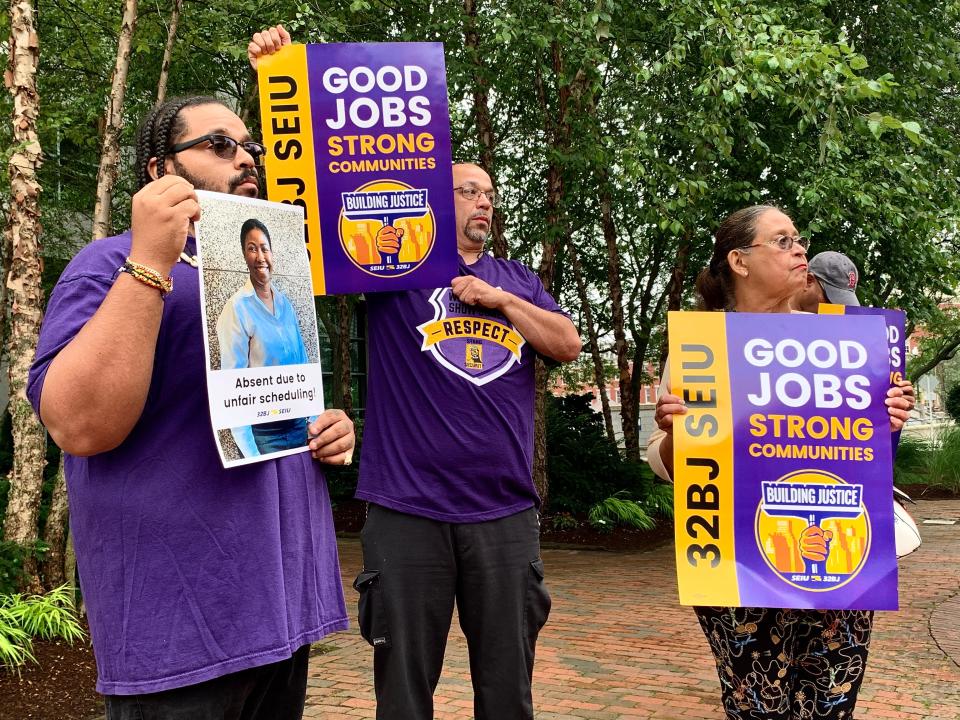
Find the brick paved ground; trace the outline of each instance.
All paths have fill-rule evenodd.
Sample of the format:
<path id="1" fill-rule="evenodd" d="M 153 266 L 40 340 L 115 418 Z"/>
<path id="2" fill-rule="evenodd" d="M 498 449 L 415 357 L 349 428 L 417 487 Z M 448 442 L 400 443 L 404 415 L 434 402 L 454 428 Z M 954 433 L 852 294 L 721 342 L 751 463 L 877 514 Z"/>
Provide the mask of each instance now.
<path id="1" fill-rule="evenodd" d="M 546 720 L 612 720 L 616 718 L 657 718 L 679 720 L 723 720 L 717 705 L 718 685 L 709 651 L 690 608 L 678 607 L 671 546 L 647 553 L 623 554 L 570 550 L 543 550 L 554 605 L 550 620 L 539 640 L 535 678 L 536 717 Z M 921 525 L 924 543 L 920 550 L 901 562 L 901 612 L 879 613 L 857 717 L 862 720 L 897 718 L 904 720 L 960 720 L 960 522 L 955 525 Z M 374 714 L 370 649 L 354 630 L 330 637 L 311 663 L 306 718 L 373 718 Z M 436 694 L 436 718 L 472 718 L 472 697 L 463 636 L 455 625 L 449 640 L 445 670 Z M 354 615 L 356 596 L 350 585 L 360 565 L 359 541 L 343 540 L 340 547 L 348 606 Z M 918 523 L 927 518 L 960 520 L 960 501 L 921 502 L 913 513 Z"/>

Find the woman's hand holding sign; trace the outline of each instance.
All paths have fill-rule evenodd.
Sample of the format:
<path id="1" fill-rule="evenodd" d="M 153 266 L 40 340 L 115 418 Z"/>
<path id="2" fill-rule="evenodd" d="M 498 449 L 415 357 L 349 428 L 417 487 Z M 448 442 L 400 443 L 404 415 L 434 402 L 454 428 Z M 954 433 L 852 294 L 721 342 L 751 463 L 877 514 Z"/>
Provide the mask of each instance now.
<path id="1" fill-rule="evenodd" d="M 912 409 L 915 403 L 913 396 L 913 386 L 908 382 L 904 383 L 910 387 L 908 389 L 903 385 L 890 388 L 887 393 L 887 397 L 885 401 L 890 421 L 891 431 L 895 432 L 901 429 L 909 418 Z"/>
<path id="2" fill-rule="evenodd" d="M 655 412 L 655 422 L 660 429 L 669 434 L 673 433 L 673 415 L 677 415 L 686 413 L 687 409 L 681 397 L 668 393 L 667 392 L 658 399 Z"/>
<path id="3" fill-rule="evenodd" d="M 658 399 L 654 417 L 657 427 L 666 434 L 664 438 L 659 444 L 659 453 L 665 468 L 672 478 L 673 474 L 673 428 L 674 416 L 685 414 L 687 410 L 682 398 L 667 391 Z"/>

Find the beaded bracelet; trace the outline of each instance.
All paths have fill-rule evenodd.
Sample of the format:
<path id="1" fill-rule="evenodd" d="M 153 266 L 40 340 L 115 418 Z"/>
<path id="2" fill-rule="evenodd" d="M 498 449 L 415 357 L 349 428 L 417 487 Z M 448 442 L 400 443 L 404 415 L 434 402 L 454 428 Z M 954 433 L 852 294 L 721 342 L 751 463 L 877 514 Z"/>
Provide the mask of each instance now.
<path id="1" fill-rule="evenodd" d="M 118 272 L 123 272 L 127 273 L 139 281 L 158 290 L 162 297 L 172 292 L 173 287 L 173 282 L 172 277 L 165 278 L 157 271 L 147 266 L 134 262 L 127 258 L 126 262 L 119 268 Z"/>

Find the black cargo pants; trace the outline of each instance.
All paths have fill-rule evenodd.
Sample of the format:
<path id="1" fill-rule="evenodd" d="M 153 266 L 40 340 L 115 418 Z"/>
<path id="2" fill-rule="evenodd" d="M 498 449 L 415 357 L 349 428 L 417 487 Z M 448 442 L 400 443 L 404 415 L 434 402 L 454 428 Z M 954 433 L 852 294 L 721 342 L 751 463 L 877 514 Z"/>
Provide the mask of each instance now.
<path id="1" fill-rule="evenodd" d="M 543 567 L 539 552 L 539 520 L 535 507 L 507 517 L 479 523 L 453 524 L 401 513 L 371 503 L 362 535 L 364 569 L 353 584 L 360 594 L 359 623 L 362 634 L 374 648 L 374 670 L 378 720 L 432 720 L 433 694 L 440 676 L 455 601 L 468 646 L 476 720 L 527 720 L 533 718 L 531 687 L 536 639 L 549 614 L 551 601 L 543 580 Z"/>

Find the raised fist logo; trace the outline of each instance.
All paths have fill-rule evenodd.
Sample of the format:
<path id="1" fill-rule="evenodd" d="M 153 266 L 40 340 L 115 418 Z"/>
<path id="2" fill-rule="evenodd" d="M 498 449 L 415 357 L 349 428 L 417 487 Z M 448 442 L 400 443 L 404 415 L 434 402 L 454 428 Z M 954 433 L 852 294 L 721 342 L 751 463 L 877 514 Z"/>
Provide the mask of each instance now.
<path id="1" fill-rule="evenodd" d="M 402 242 L 404 230 L 390 225 L 384 225 L 378 231 L 376 237 L 376 246 L 377 250 L 381 255 L 394 256 L 398 255 Z"/>
<path id="2" fill-rule="evenodd" d="M 832 531 L 824 530 L 817 525 L 810 525 L 801 532 L 799 540 L 799 546 L 801 555 L 804 559 L 816 562 L 821 562 L 825 560 L 829 554 L 829 545 L 833 535 Z"/>

